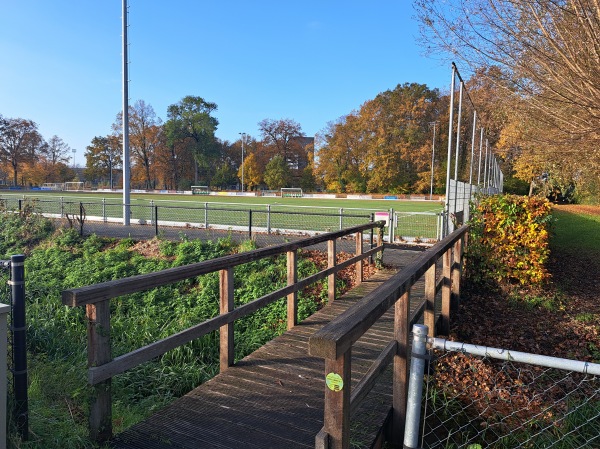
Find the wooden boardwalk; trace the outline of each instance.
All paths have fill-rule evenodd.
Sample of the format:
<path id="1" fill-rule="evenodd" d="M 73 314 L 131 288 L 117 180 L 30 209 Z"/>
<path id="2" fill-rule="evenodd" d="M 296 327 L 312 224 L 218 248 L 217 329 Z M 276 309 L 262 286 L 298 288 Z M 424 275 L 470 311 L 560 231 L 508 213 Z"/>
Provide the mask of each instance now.
<path id="1" fill-rule="evenodd" d="M 208 381 L 147 419 L 115 437 L 111 444 L 115 449 L 204 448 L 271 448 L 276 449 L 313 448 L 316 435 L 323 426 L 323 403 L 325 384 L 323 359 L 308 356 L 308 339 L 318 329 L 380 285 L 399 269 L 407 264 L 417 253 L 386 248 L 383 260 L 395 268 L 382 270 L 359 286 L 284 334 L 268 343 L 227 370 Z M 376 387 L 365 404 L 353 416 L 352 442 L 358 447 L 369 447 L 376 436 L 391 404 L 391 385 Z M 358 341 L 352 352 L 352 385 L 356 384 L 369 368 L 372 362 L 392 338 L 393 319 L 389 311 L 379 322 Z"/>

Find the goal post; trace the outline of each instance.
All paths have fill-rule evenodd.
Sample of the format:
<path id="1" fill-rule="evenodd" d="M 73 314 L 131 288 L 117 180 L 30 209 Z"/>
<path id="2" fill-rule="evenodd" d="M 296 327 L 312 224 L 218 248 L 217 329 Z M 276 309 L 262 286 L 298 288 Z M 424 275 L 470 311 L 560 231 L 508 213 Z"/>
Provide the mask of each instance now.
<path id="1" fill-rule="evenodd" d="M 303 197 L 303 193 L 302 188 L 281 188 L 281 197 L 298 198 L 299 198 Z"/>
<path id="2" fill-rule="evenodd" d="M 208 195 L 210 194 L 210 190 L 208 186 L 191 186 L 192 194 L 195 195 Z"/>
<path id="3" fill-rule="evenodd" d="M 62 190 L 69 191 L 75 191 L 84 190 L 85 184 L 84 182 L 65 182 L 64 185 L 64 189 Z"/>
<path id="4" fill-rule="evenodd" d="M 43 183 L 41 187 L 41 191 L 42 190 L 61 191 L 64 190 L 64 183 Z"/>

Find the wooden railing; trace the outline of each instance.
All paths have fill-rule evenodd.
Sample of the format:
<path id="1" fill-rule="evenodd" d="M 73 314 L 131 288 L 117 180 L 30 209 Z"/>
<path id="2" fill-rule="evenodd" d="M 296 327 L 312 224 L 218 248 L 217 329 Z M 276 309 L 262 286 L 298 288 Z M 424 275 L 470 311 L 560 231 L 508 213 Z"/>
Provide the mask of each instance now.
<path id="1" fill-rule="evenodd" d="M 463 249 L 469 227 L 463 226 L 426 251 L 378 288 L 315 333 L 309 340 L 309 351 L 311 355 L 325 358 L 325 383 L 324 426 L 316 437 L 315 445 L 316 449 L 347 449 L 349 445 L 350 418 L 386 367 L 393 362 L 393 394 L 391 408 L 391 421 L 387 433 L 394 447 L 402 447 L 407 395 L 409 331 L 414 323 L 423 318 L 431 333 L 435 332 L 436 325 L 435 312 L 435 298 L 441 288 L 441 312 L 439 316 L 440 333 L 448 335 L 451 304 L 456 304 L 460 295 L 460 284 Z M 368 371 L 351 392 L 350 388 L 352 368 L 351 363 L 352 345 L 394 305 L 394 338 L 384 349 Z M 411 315 L 409 306 L 411 289 L 424 274 L 425 278 L 424 298 Z M 437 280 L 436 266 L 440 257 L 443 261 L 442 276 Z"/>
<path id="2" fill-rule="evenodd" d="M 335 300 L 335 286 L 336 272 L 355 264 L 357 282 L 362 282 L 362 266 L 363 260 L 383 251 L 383 221 L 378 221 L 285 244 L 260 249 L 142 275 L 105 282 L 80 288 L 63 291 L 62 298 L 64 304 L 71 307 L 86 306 L 88 345 L 88 382 L 94 389 L 90 406 L 90 437 L 96 441 L 106 441 L 112 437 L 111 396 L 111 377 L 141 364 L 213 331 L 220 330 L 220 366 L 221 372 L 234 363 L 234 341 L 233 337 L 234 321 L 250 314 L 283 297 L 287 297 L 287 323 L 288 329 L 297 324 L 297 292 L 309 285 L 328 277 L 328 296 L 330 301 Z M 115 358 L 111 358 L 110 315 L 110 299 L 157 287 L 216 271 L 220 272 L 220 315 L 168 337 Z M 287 286 L 234 309 L 233 267 L 283 253 L 287 254 Z M 297 280 L 297 250 L 327 242 L 328 254 L 328 268 L 301 280 Z M 336 239 L 355 234 L 355 256 L 341 263 L 336 263 Z M 371 230 L 371 248 L 363 253 L 363 232 Z M 373 231 L 378 228 L 378 246 L 373 248 Z"/>

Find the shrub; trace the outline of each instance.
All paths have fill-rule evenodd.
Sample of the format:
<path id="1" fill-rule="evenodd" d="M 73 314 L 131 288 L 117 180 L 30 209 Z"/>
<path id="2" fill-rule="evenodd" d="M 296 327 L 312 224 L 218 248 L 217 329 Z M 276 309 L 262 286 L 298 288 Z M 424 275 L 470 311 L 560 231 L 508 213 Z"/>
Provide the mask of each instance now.
<path id="1" fill-rule="evenodd" d="M 470 239 L 467 252 L 467 275 L 470 281 L 477 283 L 487 283 L 491 282 L 509 285 L 516 284 L 523 286 L 538 286 L 548 279 L 549 275 L 546 265 L 549 255 L 549 229 L 551 204 L 545 199 L 534 197 L 525 197 L 513 195 L 499 195 L 479 199 L 471 214 L 471 222 Z"/>

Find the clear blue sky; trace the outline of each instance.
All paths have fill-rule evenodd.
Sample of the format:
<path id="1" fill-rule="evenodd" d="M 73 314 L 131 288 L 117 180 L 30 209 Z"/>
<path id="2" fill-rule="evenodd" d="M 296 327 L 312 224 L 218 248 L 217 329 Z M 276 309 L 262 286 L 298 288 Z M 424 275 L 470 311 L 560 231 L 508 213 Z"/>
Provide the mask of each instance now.
<path id="1" fill-rule="evenodd" d="M 349 0 L 256 1 L 200 0 L 129 0 L 130 105 L 140 98 L 152 105 L 157 115 L 165 121 L 167 107 L 187 95 L 199 96 L 218 105 L 216 116 L 220 123 L 216 134 L 220 139 L 234 141 L 242 131 L 258 138 L 257 123 L 263 119 L 290 118 L 300 123 L 305 134 L 314 135 L 329 122 L 349 113 L 381 92 L 406 82 L 418 82 L 447 91 L 450 79 L 450 64 L 423 57 L 416 40 L 418 30 L 410 0 L 361 1 Z M 117 113 L 121 110 L 121 0 L 76 1 L 72 0 L 1 0 L 0 31 L 0 115 L 30 119 L 37 123 L 44 139 L 56 134 L 76 151 L 76 164 L 84 165 L 83 152 L 93 137 L 109 134 Z"/>

